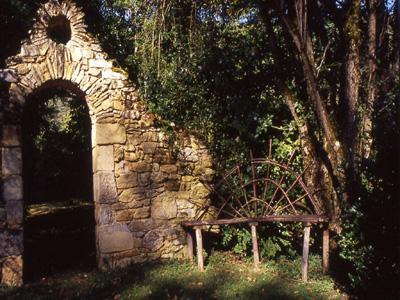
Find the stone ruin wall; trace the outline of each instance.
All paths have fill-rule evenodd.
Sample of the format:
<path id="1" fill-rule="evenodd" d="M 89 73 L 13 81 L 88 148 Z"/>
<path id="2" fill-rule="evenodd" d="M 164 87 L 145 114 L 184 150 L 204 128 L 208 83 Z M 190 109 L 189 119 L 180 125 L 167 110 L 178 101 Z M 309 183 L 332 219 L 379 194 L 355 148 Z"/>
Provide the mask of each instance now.
<path id="1" fill-rule="evenodd" d="M 1 71 L 0 78 L 9 83 L 8 97 L 3 97 L 1 105 L 1 186 L 0 211 L 0 277 L 3 284 L 22 285 L 23 245 L 23 188 L 21 142 L 21 116 L 24 104 L 35 91 L 46 86 L 60 87 L 84 92 L 92 122 L 93 176 L 98 267 L 105 269 L 151 259 L 181 257 L 185 255 L 185 234 L 179 222 L 198 217 L 203 207 L 209 203 L 209 192 L 205 185 L 213 178 L 212 162 L 205 146 L 192 135 L 180 130 L 175 130 L 174 140 L 155 125 L 160 122 L 158 118 L 147 111 L 144 103 L 138 99 L 136 87 L 129 81 L 125 72 L 115 67 L 100 47 L 98 41 L 86 31 L 83 12 L 70 1 L 57 2 L 51 0 L 40 8 L 28 39 L 22 42 L 21 53 L 7 60 L 7 69 Z M 49 38 L 47 31 L 51 17 L 66 16 L 70 23 L 71 37 L 67 44 L 57 43 Z"/>

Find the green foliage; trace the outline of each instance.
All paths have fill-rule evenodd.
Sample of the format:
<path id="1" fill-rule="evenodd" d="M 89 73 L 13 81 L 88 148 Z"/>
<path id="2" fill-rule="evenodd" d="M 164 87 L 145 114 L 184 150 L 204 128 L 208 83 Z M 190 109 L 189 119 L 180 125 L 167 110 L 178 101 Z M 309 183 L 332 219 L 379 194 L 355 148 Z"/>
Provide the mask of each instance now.
<path id="1" fill-rule="evenodd" d="M 368 264 L 371 258 L 371 247 L 369 247 L 364 244 L 362 235 L 360 231 L 360 221 L 363 215 L 359 206 L 355 205 L 347 209 L 343 214 L 343 230 L 342 234 L 337 236 L 339 250 L 338 252 L 341 258 L 351 265 L 350 270 L 352 271 L 347 273 L 349 282 L 353 288 L 360 287 L 365 280 L 366 273 Z"/>
<path id="2" fill-rule="evenodd" d="M 257 229 L 260 257 L 268 260 L 272 259 L 276 259 L 280 257 L 294 258 L 297 253 L 295 249 L 296 247 L 296 241 L 300 240 L 299 232 L 297 233 L 296 225 L 290 226 L 284 225 L 280 223 L 262 226 L 258 226 Z M 222 239 L 221 243 L 224 249 L 232 249 L 232 251 L 242 257 L 252 257 L 252 244 L 250 228 L 248 226 L 244 227 L 238 226 L 228 226 L 222 228 Z"/>
<path id="3" fill-rule="evenodd" d="M 62 90 L 51 90 L 39 93 L 31 97 L 24 114 L 24 141 L 25 175 L 27 182 L 27 201 L 38 202 L 60 200 L 65 200 L 71 197 L 90 200 L 92 191 L 91 182 L 91 122 L 85 100 L 70 93 Z"/>
<path id="4" fill-rule="evenodd" d="M 222 245 L 227 246 L 233 244 L 233 252 L 242 256 L 248 256 L 251 252 L 252 247 L 251 240 L 251 234 L 249 230 L 245 228 L 227 227 L 228 228 L 224 228 L 223 233 Z"/>

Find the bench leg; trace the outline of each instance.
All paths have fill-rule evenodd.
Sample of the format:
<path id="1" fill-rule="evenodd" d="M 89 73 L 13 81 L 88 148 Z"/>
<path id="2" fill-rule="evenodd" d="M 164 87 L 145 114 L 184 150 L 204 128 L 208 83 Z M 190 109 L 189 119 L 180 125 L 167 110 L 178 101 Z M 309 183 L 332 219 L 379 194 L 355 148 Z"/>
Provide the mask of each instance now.
<path id="1" fill-rule="evenodd" d="M 307 282 L 308 278 L 308 265 L 309 251 L 309 247 L 310 231 L 311 225 L 307 223 L 305 226 L 304 231 L 303 250 L 301 274 L 302 272 L 302 280 L 303 282 Z"/>
<path id="2" fill-rule="evenodd" d="M 201 271 L 204 271 L 204 266 L 203 251 L 202 234 L 201 229 L 200 227 L 196 227 L 195 230 L 196 236 L 197 254 L 198 269 Z"/>

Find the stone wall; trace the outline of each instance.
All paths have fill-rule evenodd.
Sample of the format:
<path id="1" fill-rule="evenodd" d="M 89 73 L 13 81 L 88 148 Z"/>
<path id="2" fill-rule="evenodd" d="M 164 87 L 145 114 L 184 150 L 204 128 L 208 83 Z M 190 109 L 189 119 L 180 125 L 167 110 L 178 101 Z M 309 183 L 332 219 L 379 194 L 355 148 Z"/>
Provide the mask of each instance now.
<path id="1" fill-rule="evenodd" d="M 9 82 L 8 97 L 2 100 L 1 145 L 1 172 L 2 188 L 0 204 L 0 264 L 1 282 L 14 285 L 22 284 L 23 188 L 21 145 L 21 116 L 25 102 L 39 89 L 61 87 L 77 93 L 84 93 L 92 122 L 93 173 L 98 266 L 103 269 L 126 265 L 133 262 L 162 258 L 183 257 L 185 253 L 185 235 L 180 225 L 183 220 L 198 218 L 209 201 L 209 192 L 204 184 L 211 181 L 213 173 L 211 159 L 205 146 L 193 135 L 176 129 L 173 135 L 164 133 L 157 125 L 161 122 L 158 117 L 148 112 L 144 103 L 138 99 L 136 88 L 128 79 L 124 71 L 114 66 L 102 50 L 97 40 L 87 32 L 83 12 L 70 1 L 49 1 L 40 8 L 29 38 L 21 43 L 21 53 L 7 60 L 7 70 L 0 71 L 0 79 Z M 51 30 L 61 27 L 69 28 L 72 35 L 62 42 L 53 40 Z"/>

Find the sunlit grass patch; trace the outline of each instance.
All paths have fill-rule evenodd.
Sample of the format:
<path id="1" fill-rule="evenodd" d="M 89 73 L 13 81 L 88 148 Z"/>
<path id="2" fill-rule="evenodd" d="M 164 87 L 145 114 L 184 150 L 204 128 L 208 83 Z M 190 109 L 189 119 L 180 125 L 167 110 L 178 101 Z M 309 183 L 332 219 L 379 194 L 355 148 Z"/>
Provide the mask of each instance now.
<path id="1" fill-rule="evenodd" d="M 322 275 L 319 268 L 312 266 L 319 261 L 319 257 L 311 257 L 310 268 L 310 281 L 306 283 L 301 282 L 299 272 L 299 259 L 294 261 L 287 260 L 263 262 L 259 269 L 254 269 L 251 260 L 242 260 L 230 253 L 222 252 L 217 252 L 208 257 L 207 264 L 204 272 L 199 272 L 193 262 L 179 260 L 138 264 L 133 265 L 127 268 L 108 272 L 74 273 L 68 274 L 63 278 L 59 277 L 28 285 L 21 288 L 0 288 L 0 298 L 13 299 L 339 299 L 340 295 L 335 289 L 333 280 L 326 276 Z"/>
<path id="2" fill-rule="evenodd" d="M 31 218 L 40 216 L 47 215 L 63 211 L 85 208 L 93 207 L 93 202 L 85 202 L 77 200 L 69 200 L 71 201 L 55 202 L 50 202 L 35 204 L 28 205 L 25 210 L 27 214 L 25 214 L 27 218 Z"/>

